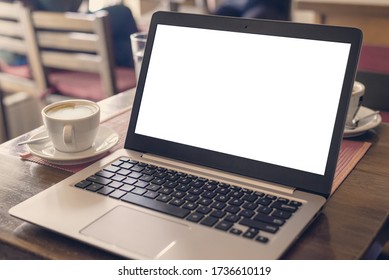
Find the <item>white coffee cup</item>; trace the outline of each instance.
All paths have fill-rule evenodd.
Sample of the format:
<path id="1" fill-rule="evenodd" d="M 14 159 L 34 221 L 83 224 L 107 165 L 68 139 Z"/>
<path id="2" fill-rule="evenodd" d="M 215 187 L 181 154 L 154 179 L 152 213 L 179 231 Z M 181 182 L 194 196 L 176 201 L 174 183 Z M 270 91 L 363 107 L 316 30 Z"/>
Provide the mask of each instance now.
<path id="1" fill-rule="evenodd" d="M 100 120 L 100 107 L 94 102 L 87 100 L 68 100 L 58 102 L 48 105 L 42 109 L 42 114 L 43 122 L 49 137 L 56 149 L 62 152 L 70 152 L 68 153 L 78 152 L 86 150 L 92 146 L 98 132 Z"/>
<path id="2" fill-rule="evenodd" d="M 347 113 L 346 121 L 346 125 L 350 126 L 354 126 L 353 120 L 357 114 L 360 107 L 362 103 L 363 97 L 365 93 L 365 86 L 361 83 L 357 81 L 355 81 L 353 87 L 352 93 L 351 95 Z"/>

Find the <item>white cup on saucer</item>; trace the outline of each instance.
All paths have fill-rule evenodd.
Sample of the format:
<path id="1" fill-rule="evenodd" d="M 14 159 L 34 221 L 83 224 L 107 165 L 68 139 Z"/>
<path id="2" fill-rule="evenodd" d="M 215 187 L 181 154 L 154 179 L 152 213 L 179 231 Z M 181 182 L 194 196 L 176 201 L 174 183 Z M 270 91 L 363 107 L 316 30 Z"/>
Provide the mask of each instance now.
<path id="1" fill-rule="evenodd" d="M 365 94 L 365 86 L 361 83 L 357 81 L 355 81 L 353 87 L 352 93 L 351 95 L 347 113 L 346 122 L 346 126 L 352 127 L 356 126 L 355 125 L 353 121 L 357 114 L 359 109 L 361 106 L 364 94 Z"/>
<path id="2" fill-rule="evenodd" d="M 100 121 L 100 108 L 97 103 L 87 100 L 65 100 L 48 105 L 42 109 L 42 114 L 43 122 L 49 137 L 55 148 L 59 151 L 67 153 L 74 153 L 83 151 L 88 149 L 92 146 L 98 132 Z"/>

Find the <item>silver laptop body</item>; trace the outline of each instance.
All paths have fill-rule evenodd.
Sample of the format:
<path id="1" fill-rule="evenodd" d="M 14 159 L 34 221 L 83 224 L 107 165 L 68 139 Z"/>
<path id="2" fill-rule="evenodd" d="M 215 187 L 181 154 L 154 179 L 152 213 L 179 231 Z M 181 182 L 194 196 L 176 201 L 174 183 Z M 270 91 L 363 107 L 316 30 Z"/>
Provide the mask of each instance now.
<path id="1" fill-rule="evenodd" d="M 157 12 L 152 19 L 145 53 L 124 149 L 119 150 L 9 210 L 10 214 L 26 221 L 125 257 L 137 259 L 278 259 L 293 244 L 319 213 L 330 193 L 340 146 L 348 103 L 355 75 L 362 37 L 358 29 L 245 19 L 163 12 Z M 103 169 L 114 172 L 110 165 L 121 168 L 127 160 L 161 170 L 174 171 L 204 185 L 233 186 L 229 192 L 242 191 L 240 208 L 261 197 L 272 200 L 268 206 L 275 205 L 282 206 L 276 211 L 289 214 L 288 218 L 275 220 L 270 211 L 273 224 L 251 223 L 246 216 L 257 215 L 259 210 L 242 208 L 235 215 L 239 220 L 230 227 L 225 221 L 232 214 L 226 210 L 234 198 L 219 204 L 219 221 L 213 225 L 201 224 L 212 212 L 198 215 L 199 205 L 189 204 L 193 209 L 183 211 L 160 204 L 154 206 L 139 204 L 133 188 L 128 199 L 111 197 L 74 186 Z M 195 204 L 203 198 L 199 193 Z"/>

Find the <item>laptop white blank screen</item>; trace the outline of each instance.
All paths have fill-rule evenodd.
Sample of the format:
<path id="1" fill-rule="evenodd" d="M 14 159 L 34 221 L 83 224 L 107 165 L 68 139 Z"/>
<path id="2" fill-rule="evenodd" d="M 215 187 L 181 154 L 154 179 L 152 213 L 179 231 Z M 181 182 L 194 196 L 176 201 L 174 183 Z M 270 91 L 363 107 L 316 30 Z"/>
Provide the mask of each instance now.
<path id="1" fill-rule="evenodd" d="M 232 32 L 163 25 L 158 25 L 146 79 L 135 133 L 192 146 L 322 175 L 324 174 L 341 91 L 351 44 Z"/>

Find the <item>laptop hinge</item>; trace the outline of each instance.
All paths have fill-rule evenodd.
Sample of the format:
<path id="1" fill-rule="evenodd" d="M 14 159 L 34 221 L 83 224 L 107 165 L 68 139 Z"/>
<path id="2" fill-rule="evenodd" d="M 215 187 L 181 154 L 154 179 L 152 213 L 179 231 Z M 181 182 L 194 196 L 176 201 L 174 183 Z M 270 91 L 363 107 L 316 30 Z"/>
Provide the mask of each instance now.
<path id="1" fill-rule="evenodd" d="M 154 164 L 158 165 L 162 164 L 166 167 L 187 173 L 191 173 L 197 175 L 201 177 L 206 177 L 221 181 L 227 182 L 234 185 L 243 186 L 250 189 L 256 190 L 256 188 L 265 188 L 273 191 L 282 192 L 288 194 L 293 194 L 296 189 L 282 185 L 251 178 L 214 169 L 200 166 L 176 160 L 174 160 L 159 156 L 150 154 L 143 154 L 142 157 L 144 159 L 150 161 Z"/>

